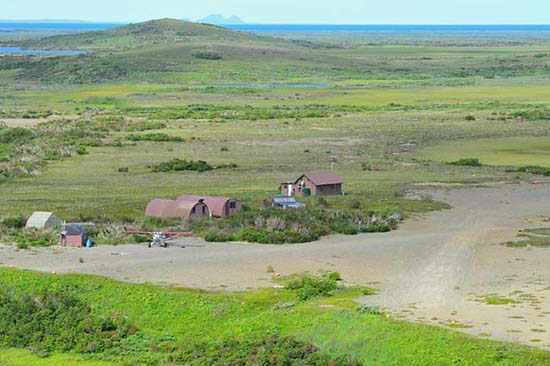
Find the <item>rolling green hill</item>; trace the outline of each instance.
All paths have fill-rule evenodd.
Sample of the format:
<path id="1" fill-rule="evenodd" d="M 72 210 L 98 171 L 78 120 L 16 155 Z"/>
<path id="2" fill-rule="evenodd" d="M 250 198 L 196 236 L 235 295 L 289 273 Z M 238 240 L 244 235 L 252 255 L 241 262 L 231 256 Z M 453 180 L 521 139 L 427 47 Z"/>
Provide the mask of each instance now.
<path id="1" fill-rule="evenodd" d="M 91 51 L 87 55 L 54 57 L 34 56 L 5 56 L 1 58 L 0 70 L 16 70 L 16 80 L 46 83 L 78 84 L 117 81 L 162 82 L 217 81 L 269 81 L 278 80 L 283 72 L 288 79 L 288 70 L 292 70 L 298 76 L 304 75 L 303 68 L 312 70 L 319 67 L 319 61 L 329 67 L 333 65 L 332 61 L 325 62 L 319 55 L 311 54 L 312 43 L 257 36 L 247 33 L 234 31 L 211 25 L 198 24 L 171 19 L 161 19 L 102 31 L 53 36 L 40 39 L 25 40 L 14 45 L 29 49 L 75 49 Z"/>

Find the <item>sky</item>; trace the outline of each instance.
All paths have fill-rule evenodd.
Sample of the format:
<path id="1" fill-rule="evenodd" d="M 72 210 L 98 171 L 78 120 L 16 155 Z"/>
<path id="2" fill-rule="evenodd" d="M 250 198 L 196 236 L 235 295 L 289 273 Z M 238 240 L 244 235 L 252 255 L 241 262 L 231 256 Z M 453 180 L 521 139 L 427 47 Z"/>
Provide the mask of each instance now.
<path id="1" fill-rule="evenodd" d="M 550 24 L 550 0 L 545 0 L 0 0 L 0 19 L 7 20 L 48 19 L 70 19 L 90 21 L 117 22 L 136 22 L 165 17 L 196 20 L 211 14 L 236 15 L 249 23 L 322 24 Z"/>

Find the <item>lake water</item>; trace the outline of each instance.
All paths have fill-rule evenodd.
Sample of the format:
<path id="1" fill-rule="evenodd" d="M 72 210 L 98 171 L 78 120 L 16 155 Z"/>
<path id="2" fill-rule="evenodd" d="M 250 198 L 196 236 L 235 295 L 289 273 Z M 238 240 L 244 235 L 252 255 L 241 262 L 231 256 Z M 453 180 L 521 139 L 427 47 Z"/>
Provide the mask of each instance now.
<path id="1" fill-rule="evenodd" d="M 0 21 L 0 32 L 3 31 L 7 32 L 12 31 L 50 31 L 65 32 L 88 31 L 92 31 L 108 29 L 124 25 L 123 23 L 107 23 L 63 22 L 24 22 Z"/>
<path id="2" fill-rule="evenodd" d="M 88 52 L 84 51 L 60 50 L 27 50 L 16 47 L 0 47 L 0 54 L 13 54 L 36 55 L 78 55 L 85 54 Z"/>

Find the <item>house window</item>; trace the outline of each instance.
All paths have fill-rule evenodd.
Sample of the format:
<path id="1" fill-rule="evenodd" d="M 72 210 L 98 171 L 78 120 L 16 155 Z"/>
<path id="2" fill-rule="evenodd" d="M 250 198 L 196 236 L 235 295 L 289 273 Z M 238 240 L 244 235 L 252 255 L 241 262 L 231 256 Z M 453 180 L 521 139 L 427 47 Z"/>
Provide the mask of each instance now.
<path id="1" fill-rule="evenodd" d="M 192 214 L 195 214 L 196 212 L 196 207 L 193 207 L 192 210 Z"/>
<path id="2" fill-rule="evenodd" d="M 229 207 L 231 209 L 235 209 L 236 207 L 236 202 L 230 202 Z"/>

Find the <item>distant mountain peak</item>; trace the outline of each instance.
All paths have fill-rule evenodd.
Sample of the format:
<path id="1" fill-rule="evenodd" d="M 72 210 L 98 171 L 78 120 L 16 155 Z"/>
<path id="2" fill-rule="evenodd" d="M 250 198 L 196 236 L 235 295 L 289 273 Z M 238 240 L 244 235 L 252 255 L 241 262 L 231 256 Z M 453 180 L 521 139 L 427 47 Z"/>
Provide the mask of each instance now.
<path id="1" fill-rule="evenodd" d="M 212 14 L 204 18 L 197 21 L 197 22 L 215 25 L 233 25 L 244 24 L 244 23 L 240 18 L 236 16 L 232 16 L 228 18 L 227 18 L 220 14 Z"/>

